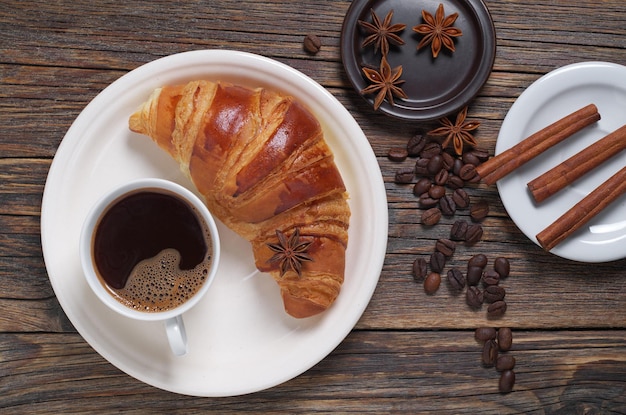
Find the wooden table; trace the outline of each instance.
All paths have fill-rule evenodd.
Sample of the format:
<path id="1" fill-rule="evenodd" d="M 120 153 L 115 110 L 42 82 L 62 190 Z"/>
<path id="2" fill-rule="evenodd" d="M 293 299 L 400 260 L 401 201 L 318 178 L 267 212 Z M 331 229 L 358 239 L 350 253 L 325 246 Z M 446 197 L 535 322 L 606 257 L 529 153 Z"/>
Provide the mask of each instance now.
<path id="1" fill-rule="evenodd" d="M 398 165 L 385 157 L 390 146 L 403 146 L 415 132 L 437 124 L 398 122 L 372 111 L 351 87 L 341 66 L 339 41 L 342 22 L 350 2 L 325 0 L 256 2 L 244 0 L 123 2 L 119 1 L 8 1 L 0 5 L 0 124 L 5 126 L 0 135 L 0 388 L 0 413 L 128 412 L 133 413 L 211 412 L 296 413 L 560 413 L 626 413 L 626 259 L 602 264 L 575 263 L 544 252 L 522 234 L 505 212 L 495 186 L 470 187 L 471 196 L 487 199 L 492 209 L 483 223 L 486 235 L 478 245 L 458 248 L 448 266 L 464 266 L 471 255 L 482 252 L 492 259 L 501 254 L 510 259 L 512 271 L 505 283 L 509 308 L 501 321 L 488 320 L 483 312 L 473 312 L 444 286 L 430 297 L 410 274 L 413 260 L 431 253 L 435 242 L 449 231 L 448 225 L 427 229 L 420 224 L 416 200 L 409 187 L 394 184 L 393 177 Z M 40 240 L 40 207 L 46 176 L 55 152 L 72 121 L 101 90 L 128 71 L 157 58 L 183 51 L 212 48 L 241 50 L 267 56 L 298 69 L 323 85 L 346 106 L 364 130 L 378 159 L 387 190 L 390 223 L 387 255 L 377 289 L 359 323 L 338 348 L 307 372 L 279 386 L 249 395 L 215 399 L 182 396 L 145 385 L 115 368 L 92 349 L 74 329 L 55 297 L 44 265 Z M 497 53 L 492 75 L 471 105 L 471 117 L 482 123 L 476 135 L 482 146 L 492 153 L 501 123 L 516 98 L 538 77 L 565 64 L 593 60 L 626 64 L 626 4 L 621 0 L 513 0 L 487 2 L 497 30 Z M 481 347 L 474 339 L 474 328 L 481 326 L 513 327 L 517 379 L 513 393 L 499 394 L 497 372 L 480 364 Z M 324 44 L 315 56 L 302 52 L 303 36 L 316 33 Z"/>

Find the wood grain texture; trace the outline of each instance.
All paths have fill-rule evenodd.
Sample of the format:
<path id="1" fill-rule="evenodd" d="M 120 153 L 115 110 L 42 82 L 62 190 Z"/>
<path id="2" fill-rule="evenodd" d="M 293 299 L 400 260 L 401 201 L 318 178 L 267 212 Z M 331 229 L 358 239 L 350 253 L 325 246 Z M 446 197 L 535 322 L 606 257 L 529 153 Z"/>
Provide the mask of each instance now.
<path id="1" fill-rule="evenodd" d="M 471 185 L 467 190 L 473 200 L 485 199 L 490 204 L 483 241 L 472 247 L 460 244 L 446 266 L 464 268 L 470 256 L 484 252 L 491 261 L 501 255 L 511 260 L 511 275 L 502 282 L 509 307 L 503 319 L 488 319 L 484 308 L 472 311 L 444 282 L 436 294 L 428 297 L 410 273 L 413 260 L 430 255 L 438 238 L 447 237 L 455 219 L 470 220 L 468 211 L 460 211 L 428 229 L 419 222 L 421 212 L 411 186 L 394 184 L 394 171 L 413 162 L 395 163 L 385 157 L 390 147 L 404 146 L 412 135 L 432 129 L 438 122 L 415 123 L 399 122 L 373 111 L 348 82 L 340 58 L 340 31 L 350 1 L 321 0 L 264 2 L 240 0 L 123 2 L 118 0 L 33 2 L 8 0 L 0 3 L 0 148 L 0 400 L 0 413 L 278 413 L 607 414 L 626 413 L 626 259 L 595 265 L 564 260 L 546 253 L 526 238 L 509 218 L 495 186 Z M 162 391 L 135 380 L 108 363 L 80 337 L 58 303 L 45 269 L 39 231 L 41 202 L 48 169 L 65 133 L 85 106 L 104 88 L 127 72 L 157 58 L 184 51 L 210 48 L 242 50 L 271 57 L 308 75 L 328 89 L 354 116 L 371 143 L 384 179 L 389 209 L 389 238 L 384 266 L 374 296 L 355 329 L 335 351 L 307 372 L 282 385 L 251 395 L 219 399 L 194 398 Z M 487 1 L 497 31 L 497 52 L 492 74 L 469 108 L 468 118 L 482 122 L 476 134 L 480 147 L 493 153 L 501 123 L 516 98 L 541 75 L 566 64 L 595 60 L 626 64 L 626 4 L 621 0 L 553 0 Z M 514 393 L 503 395 L 497 392 L 498 373 L 480 364 L 480 347 L 473 338 L 473 329 L 482 325 L 513 328 L 517 379 Z M 322 39 L 322 49 L 314 57 L 302 51 L 302 39 L 310 32 Z"/>

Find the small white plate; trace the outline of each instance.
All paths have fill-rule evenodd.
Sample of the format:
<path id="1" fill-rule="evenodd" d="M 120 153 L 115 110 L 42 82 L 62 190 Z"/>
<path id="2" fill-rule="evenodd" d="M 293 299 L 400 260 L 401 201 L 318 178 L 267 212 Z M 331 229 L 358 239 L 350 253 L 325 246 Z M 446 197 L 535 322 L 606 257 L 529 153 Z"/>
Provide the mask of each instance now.
<path id="1" fill-rule="evenodd" d="M 494 153 L 501 153 L 535 132 L 576 110 L 588 104 L 596 104 L 602 120 L 565 140 L 497 182 L 502 201 L 509 215 L 526 236 L 539 245 L 536 238 L 537 234 L 626 164 L 626 155 L 622 152 L 548 199 L 540 203 L 535 203 L 527 188 L 527 183 L 535 178 L 626 123 L 626 66 L 604 62 L 583 62 L 562 67 L 543 76 L 526 89 L 511 107 L 501 127 Z M 613 203 L 584 226 L 550 251 L 560 257 L 583 262 L 606 262 L 626 257 L 626 194 Z"/>
<path id="2" fill-rule="evenodd" d="M 161 389 L 194 396 L 229 396 L 249 393 L 272 387 L 299 375 L 327 356 L 350 332 L 366 308 L 377 284 L 386 252 L 388 225 L 386 193 L 379 166 L 367 139 L 349 112 L 325 89 L 307 76 L 281 63 L 256 55 L 234 51 L 208 50 L 177 54 L 151 62 L 128 73 L 101 92 L 78 116 L 59 147 L 51 167 L 44 192 L 41 223 L 42 245 L 48 274 L 61 306 L 77 330 L 98 353 L 129 375 Z M 128 131 L 128 118 L 156 87 L 200 78 L 273 88 L 294 96 L 309 107 L 319 119 L 349 193 L 351 212 L 345 282 L 338 298 L 329 310 L 315 317 L 297 320 L 284 312 L 278 288 L 270 276 L 256 271 L 250 244 L 218 223 L 222 246 L 222 255 L 216 281 L 201 302 L 185 315 L 190 352 L 182 357 L 172 356 L 161 323 L 138 322 L 119 316 L 100 303 L 90 290 L 81 270 L 78 243 L 81 226 L 88 210 L 103 193 L 124 182 L 143 177 L 166 178 L 196 190 L 180 172 L 177 164 L 148 138 Z"/>

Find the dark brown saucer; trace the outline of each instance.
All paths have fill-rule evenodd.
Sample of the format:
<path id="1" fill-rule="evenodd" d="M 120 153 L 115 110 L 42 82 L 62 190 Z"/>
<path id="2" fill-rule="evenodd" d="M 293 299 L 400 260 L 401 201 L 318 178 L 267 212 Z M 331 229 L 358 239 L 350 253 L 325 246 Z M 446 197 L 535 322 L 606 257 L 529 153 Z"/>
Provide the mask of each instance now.
<path id="1" fill-rule="evenodd" d="M 457 112 L 470 102 L 488 79 L 492 69 L 496 50 L 496 38 L 494 25 L 486 5 L 480 0 L 355 0 L 349 8 L 343 23 L 341 41 L 341 55 L 345 70 L 354 88 L 360 93 L 369 83 L 362 73 L 362 65 L 379 69 L 381 57 L 380 51 L 375 54 L 373 46 L 361 47 L 365 34 L 358 24 L 358 20 L 371 21 L 371 8 L 382 21 L 390 10 L 394 11 L 392 24 L 401 23 L 406 24 L 406 29 L 399 34 L 406 44 L 399 46 L 391 45 L 387 59 L 392 69 L 402 64 L 403 72 L 401 79 L 407 81 L 401 86 L 409 99 L 394 99 L 394 106 L 385 101 L 378 110 L 388 115 L 405 120 L 422 121 L 436 119 Z M 446 17 L 456 11 L 459 15 L 453 26 L 462 30 L 462 36 L 455 38 L 455 53 L 443 48 L 436 59 L 432 57 L 430 46 L 417 50 L 417 46 L 422 37 L 411 29 L 423 22 L 421 14 L 423 8 L 434 16 L 440 2 L 444 7 Z M 362 96 L 373 107 L 375 94 Z"/>

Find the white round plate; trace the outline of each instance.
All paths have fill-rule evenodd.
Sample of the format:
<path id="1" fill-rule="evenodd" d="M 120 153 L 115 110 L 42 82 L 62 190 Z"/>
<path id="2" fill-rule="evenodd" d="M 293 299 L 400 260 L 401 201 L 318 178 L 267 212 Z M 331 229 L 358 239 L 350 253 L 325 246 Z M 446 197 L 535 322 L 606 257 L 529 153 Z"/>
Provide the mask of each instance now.
<path id="1" fill-rule="evenodd" d="M 499 154 L 535 132 L 582 107 L 592 103 L 596 105 L 601 116 L 601 120 L 563 141 L 496 183 L 504 205 L 509 215 L 526 236 L 539 245 L 535 236 L 626 164 L 626 155 L 622 152 L 548 199 L 540 203 L 535 203 L 527 188 L 528 182 L 620 127 L 626 124 L 626 66 L 604 62 L 583 62 L 562 67 L 543 76 L 524 91 L 512 106 L 505 118 L 498 136 L 495 153 Z M 625 194 L 580 229 L 550 251 L 561 257 L 582 262 L 606 262 L 626 257 L 626 196 Z"/>
<path id="2" fill-rule="evenodd" d="M 43 253 L 50 280 L 58 300 L 76 329 L 95 350 L 114 365 L 133 377 L 161 389 L 194 396 L 234 396 L 266 389 L 298 376 L 327 356 L 350 332 L 367 306 L 377 284 L 386 251 L 388 224 L 386 193 L 377 160 L 363 132 L 348 111 L 322 86 L 296 70 L 273 60 L 248 53 L 220 50 L 203 50 L 183 53 L 162 58 L 135 69 L 110 85 L 86 107 L 71 126 L 58 149 L 50 170 L 44 191 L 41 225 Z M 222 255 L 216 281 L 201 302 L 184 316 L 189 340 L 189 354 L 177 358 L 170 352 L 162 323 L 138 322 L 119 316 L 100 303 L 90 290 L 81 270 L 78 245 L 81 226 L 88 210 L 103 193 L 124 182 L 143 177 L 166 178 L 196 190 L 180 172 L 177 164 L 148 138 L 128 131 L 128 118 L 156 87 L 200 78 L 273 88 L 294 96 L 309 107 L 320 121 L 350 195 L 351 216 L 344 286 L 336 302 L 323 314 L 306 319 L 294 319 L 284 312 L 278 288 L 270 276 L 256 271 L 249 243 L 218 223 L 222 246 Z"/>

